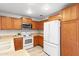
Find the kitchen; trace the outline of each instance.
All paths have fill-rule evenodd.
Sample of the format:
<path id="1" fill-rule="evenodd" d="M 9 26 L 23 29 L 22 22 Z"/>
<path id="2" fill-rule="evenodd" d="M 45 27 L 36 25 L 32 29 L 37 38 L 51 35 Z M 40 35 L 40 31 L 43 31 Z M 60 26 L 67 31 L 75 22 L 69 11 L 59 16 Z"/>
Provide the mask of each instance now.
<path id="1" fill-rule="evenodd" d="M 10 4 L 2 3 L 4 4 L 0 4 L 0 56 L 3 55 L 3 56 L 5 55 L 12 56 L 10 55 L 17 56 L 79 56 L 79 42 L 78 38 L 79 32 L 79 23 L 78 25 L 79 19 L 78 21 L 79 17 L 79 4 L 77 3 L 47 3 L 48 4 L 44 3 L 37 4 L 27 3 L 20 3 Z M 55 6 L 55 8 L 51 7 L 54 6 Z M 33 9 L 33 13 L 32 11 Z"/>

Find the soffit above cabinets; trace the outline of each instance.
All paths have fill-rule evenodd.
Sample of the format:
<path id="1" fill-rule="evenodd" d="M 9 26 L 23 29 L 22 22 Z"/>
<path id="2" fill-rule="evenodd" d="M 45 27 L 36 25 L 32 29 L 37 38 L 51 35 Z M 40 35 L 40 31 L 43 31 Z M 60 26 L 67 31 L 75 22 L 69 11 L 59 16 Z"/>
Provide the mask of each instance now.
<path id="1" fill-rule="evenodd" d="M 0 3 L 0 15 L 3 16 L 11 16 L 20 18 L 21 17 L 29 17 L 34 19 L 38 21 L 44 19 L 45 19 L 49 16 L 60 10 L 69 5 L 69 3 Z"/>

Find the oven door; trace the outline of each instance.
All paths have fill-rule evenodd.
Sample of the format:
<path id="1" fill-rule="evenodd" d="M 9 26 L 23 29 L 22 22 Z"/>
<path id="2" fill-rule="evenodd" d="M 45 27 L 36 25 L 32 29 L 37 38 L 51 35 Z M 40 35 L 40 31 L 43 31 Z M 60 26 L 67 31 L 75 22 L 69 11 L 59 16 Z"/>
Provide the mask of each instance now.
<path id="1" fill-rule="evenodd" d="M 24 43 L 24 48 L 26 49 L 34 47 L 33 46 L 33 40 L 31 39 L 26 39 Z"/>

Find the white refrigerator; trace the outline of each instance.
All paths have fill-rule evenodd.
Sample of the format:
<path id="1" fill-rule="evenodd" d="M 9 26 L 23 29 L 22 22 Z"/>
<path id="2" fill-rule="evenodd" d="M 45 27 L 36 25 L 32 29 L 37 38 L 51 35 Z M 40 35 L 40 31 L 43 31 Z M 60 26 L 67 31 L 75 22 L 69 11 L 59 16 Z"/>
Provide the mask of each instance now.
<path id="1" fill-rule="evenodd" d="M 45 22 L 44 25 L 44 53 L 45 51 L 48 55 L 53 56 L 60 56 L 60 21 L 59 20 L 55 20 L 53 21 Z"/>

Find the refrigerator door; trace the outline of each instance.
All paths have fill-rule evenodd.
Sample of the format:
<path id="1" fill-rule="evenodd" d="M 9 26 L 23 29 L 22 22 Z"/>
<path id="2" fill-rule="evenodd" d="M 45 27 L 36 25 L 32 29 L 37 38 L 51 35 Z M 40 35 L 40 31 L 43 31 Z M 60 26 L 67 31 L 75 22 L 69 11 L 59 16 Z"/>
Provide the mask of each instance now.
<path id="1" fill-rule="evenodd" d="M 49 34 L 50 34 L 49 29 L 49 22 L 45 22 L 47 23 L 44 23 L 44 40 L 47 41 L 48 41 L 49 37 L 50 39 Z"/>
<path id="2" fill-rule="evenodd" d="M 49 37 L 50 35 L 50 39 L 48 39 L 49 41 L 47 42 L 54 44 L 60 44 L 60 21 L 58 20 L 54 20 L 56 21 L 51 21 L 50 24 L 50 28 L 48 32 L 50 32 Z"/>
<path id="3" fill-rule="evenodd" d="M 51 44 L 44 41 L 44 50 L 48 55 L 53 56 L 60 56 L 60 49 L 58 45 Z"/>

